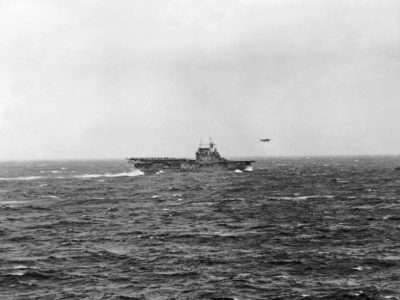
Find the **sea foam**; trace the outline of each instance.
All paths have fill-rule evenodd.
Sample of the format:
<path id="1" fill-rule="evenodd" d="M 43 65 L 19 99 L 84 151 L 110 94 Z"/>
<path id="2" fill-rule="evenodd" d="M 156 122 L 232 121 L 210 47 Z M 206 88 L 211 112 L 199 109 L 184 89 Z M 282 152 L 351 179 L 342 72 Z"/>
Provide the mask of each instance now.
<path id="1" fill-rule="evenodd" d="M 44 178 L 43 176 L 20 176 L 18 177 L 0 177 L 0 181 L 23 181 L 36 180 Z"/>
<path id="2" fill-rule="evenodd" d="M 97 174 L 86 174 L 73 176 L 73 178 L 89 179 L 91 178 L 110 177 L 132 177 L 139 176 L 144 174 L 142 171 L 138 170 L 134 170 L 129 172 L 113 173 Z"/>
<path id="3" fill-rule="evenodd" d="M 30 176 L 8 177 L 0 177 L 0 181 L 26 181 L 44 179 L 64 179 L 73 178 L 86 179 L 97 178 L 110 177 L 108 178 L 115 177 L 133 177 L 143 175 L 145 174 L 142 171 L 138 170 L 132 170 L 134 171 L 127 172 L 115 173 L 93 174 L 85 174 L 70 176 L 55 176 L 57 177 L 51 176 Z"/>

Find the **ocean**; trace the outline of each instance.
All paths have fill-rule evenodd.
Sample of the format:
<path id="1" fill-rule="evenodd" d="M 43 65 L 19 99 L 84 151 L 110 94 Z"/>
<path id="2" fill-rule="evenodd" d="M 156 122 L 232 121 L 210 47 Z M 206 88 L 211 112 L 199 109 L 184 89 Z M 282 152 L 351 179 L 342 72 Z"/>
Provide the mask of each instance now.
<path id="1" fill-rule="evenodd" d="M 279 299 L 400 299 L 400 172 L 394 169 L 400 165 L 400 156 L 386 157 L 366 157 L 272 158 L 257 161 L 253 172 L 167 173 L 147 175 L 131 169 L 125 161 L 49 161 L 0 163 L 0 299 L 212 299 L 216 300 Z"/>

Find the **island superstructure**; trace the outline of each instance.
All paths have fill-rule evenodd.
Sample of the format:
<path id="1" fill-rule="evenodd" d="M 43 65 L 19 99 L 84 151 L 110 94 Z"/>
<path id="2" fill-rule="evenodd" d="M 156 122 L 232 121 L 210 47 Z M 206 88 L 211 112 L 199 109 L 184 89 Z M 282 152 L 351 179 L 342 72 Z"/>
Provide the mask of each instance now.
<path id="1" fill-rule="evenodd" d="M 201 171 L 224 170 L 237 170 L 244 171 L 251 170 L 251 164 L 255 161 L 251 160 L 229 160 L 222 157 L 218 151 L 214 142 L 210 139 L 209 145 L 202 145 L 201 143 L 195 155 L 195 159 L 160 157 L 134 157 L 128 158 L 129 163 L 133 164 L 134 167 L 144 172 L 153 173 L 166 170 L 177 171 Z"/>

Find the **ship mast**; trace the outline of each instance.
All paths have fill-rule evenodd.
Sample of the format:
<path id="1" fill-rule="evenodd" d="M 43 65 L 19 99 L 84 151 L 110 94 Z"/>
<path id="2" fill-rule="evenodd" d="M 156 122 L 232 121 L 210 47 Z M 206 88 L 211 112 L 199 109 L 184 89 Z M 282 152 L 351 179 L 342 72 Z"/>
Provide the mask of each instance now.
<path id="1" fill-rule="evenodd" d="M 214 149 L 215 144 L 213 143 L 215 142 L 213 142 L 211 137 L 209 137 L 209 146 L 210 150 Z"/>

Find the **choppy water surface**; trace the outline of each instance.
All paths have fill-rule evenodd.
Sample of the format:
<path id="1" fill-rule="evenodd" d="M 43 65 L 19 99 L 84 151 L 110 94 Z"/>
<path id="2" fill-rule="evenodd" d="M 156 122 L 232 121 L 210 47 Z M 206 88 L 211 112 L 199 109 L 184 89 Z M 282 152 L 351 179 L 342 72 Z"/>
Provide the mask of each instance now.
<path id="1" fill-rule="evenodd" d="M 367 158 L 271 159 L 256 163 L 254 172 L 182 173 L 167 173 L 145 176 L 131 171 L 124 161 L 62 162 L 25 162 L 0 164 L 0 299 L 391 299 L 400 296 L 400 172 L 393 169 L 400 164 L 400 157 Z"/>

